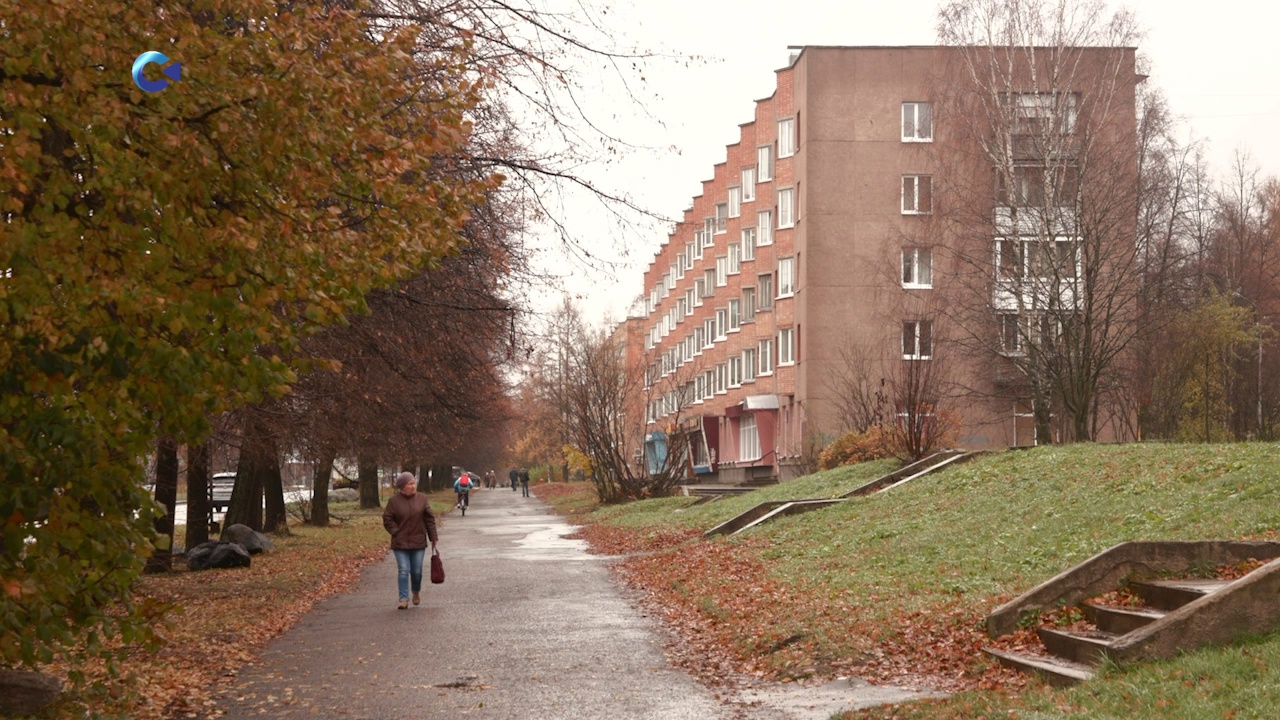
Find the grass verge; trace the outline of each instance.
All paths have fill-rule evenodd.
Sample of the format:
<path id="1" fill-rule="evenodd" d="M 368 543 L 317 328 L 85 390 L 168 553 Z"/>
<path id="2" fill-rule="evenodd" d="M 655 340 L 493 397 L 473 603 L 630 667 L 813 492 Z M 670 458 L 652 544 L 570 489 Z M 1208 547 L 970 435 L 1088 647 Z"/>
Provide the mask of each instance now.
<path id="1" fill-rule="evenodd" d="M 878 682 L 932 687 L 962 693 L 951 700 L 865 713 L 867 717 L 1050 717 L 1131 717 L 1160 706 L 1161 717 L 1223 717 L 1223 711 L 1237 710 L 1241 717 L 1268 717 L 1280 698 L 1280 669 L 1280 641 L 1264 638 L 1245 646 L 1191 653 L 1179 661 L 1202 665 L 1155 664 L 1107 675 L 1074 692 L 1043 689 L 984 660 L 982 620 L 998 604 L 1100 551 L 1125 540 L 1274 538 L 1280 525 L 1280 444 L 1214 445 L 1075 445 L 1003 453 L 939 472 L 888 491 L 772 523 L 736 537 L 705 540 L 699 534 L 736 511 L 777 495 L 817 498 L 824 487 L 834 496 L 884 469 L 856 466 L 837 479 L 825 473 L 706 506 L 686 507 L 671 499 L 602 508 L 585 517 L 584 535 L 603 551 L 653 550 L 618 564 L 623 577 L 656 601 L 712 673 L 730 671 L 795 681 L 856 673 Z M 1254 673 L 1262 673 L 1265 689 L 1237 692 Z M 1187 710 L 1147 704 L 1157 697 Z M 1240 671 L 1214 670 L 1243 662 Z"/>

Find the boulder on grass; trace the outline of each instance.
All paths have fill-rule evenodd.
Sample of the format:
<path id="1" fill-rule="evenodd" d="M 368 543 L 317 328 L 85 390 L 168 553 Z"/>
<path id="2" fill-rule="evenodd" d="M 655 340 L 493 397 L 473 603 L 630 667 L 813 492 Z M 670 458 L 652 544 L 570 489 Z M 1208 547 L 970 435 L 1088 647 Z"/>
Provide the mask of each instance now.
<path id="1" fill-rule="evenodd" d="M 349 488 L 341 488 L 343 489 L 332 490 L 328 495 L 329 500 L 333 502 L 352 502 L 360 500 L 359 491 Z"/>
<path id="2" fill-rule="evenodd" d="M 13 717 L 34 715 L 43 708 L 56 700 L 62 689 L 62 684 L 59 679 L 42 673 L 26 670 L 0 669 L 0 716 Z"/>
<path id="3" fill-rule="evenodd" d="M 251 555 L 258 554 L 264 551 L 271 551 L 275 549 L 272 542 L 266 535 L 243 524 L 233 524 L 224 529 L 220 537 L 221 541 L 237 543 L 244 547 Z"/>
<path id="4" fill-rule="evenodd" d="M 232 542 L 209 541 L 198 545 L 187 553 L 187 561 L 189 569 L 193 571 L 221 568 L 250 567 L 251 563 L 251 555 L 243 546 Z"/>

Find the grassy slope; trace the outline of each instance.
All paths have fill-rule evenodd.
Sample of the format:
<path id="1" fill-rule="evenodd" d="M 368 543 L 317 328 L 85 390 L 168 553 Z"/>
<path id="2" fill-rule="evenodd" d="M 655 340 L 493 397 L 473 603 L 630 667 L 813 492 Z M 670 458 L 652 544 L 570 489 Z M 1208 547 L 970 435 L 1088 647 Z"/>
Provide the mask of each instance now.
<path id="1" fill-rule="evenodd" d="M 1147 445 L 1046 447 L 985 458 L 888 491 L 803 515 L 783 519 L 738 538 L 719 540 L 763 561 L 766 575 L 804 597 L 820 599 L 824 607 L 801 621 L 814 627 L 815 655 L 865 652 L 869 643 L 908 653 L 912 643 L 937 641 L 945 628 L 965 627 L 973 633 L 984 614 L 1005 599 L 1120 541 L 1147 539 L 1273 538 L 1280 525 L 1280 446 L 1273 444 L 1191 445 Z M 1168 708 L 1168 716 L 1222 717 L 1224 695 L 1228 704 L 1261 694 L 1269 709 L 1280 705 L 1280 673 L 1259 668 L 1280 666 L 1280 641 L 1262 640 L 1250 648 L 1249 672 L 1264 674 L 1266 691 L 1231 692 L 1238 679 L 1212 677 L 1212 669 L 1243 652 L 1239 648 L 1195 653 L 1183 662 L 1199 662 L 1198 669 L 1141 669 L 1097 681 L 1075 694 L 1035 690 L 1022 700 L 980 694 L 921 708 L 919 717 L 975 717 L 1029 702 L 1040 706 L 1037 717 L 1130 715 L 1158 697 L 1180 697 L 1181 715 Z M 592 517 L 609 525 L 639 528 L 671 524 L 707 528 L 765 498 L 762 493 L 672 513 L 680 501 L 664 499 L 598 511 Z M 848 487 L 829 487 L 830 477 L 810 477 L 766 492 L 808 498 L 819 484 L 834 495 L 859 483 L 849 476 Z M 716 597 L 694 597 L 689 602 L 704 608 L 716 608 Z M 1116 699 L 1110 709 L 1094 704 L 1113 687 Z M 852 468 L 849 475 L 874 476 L 884 468 Z M 974 656 L 969 673 L 980 674 L 982 661 Z M 925 634 L 911 635 L 919 624 L 935 626 Z M 837 605 L 845 619 L 833 619 L 830 605 Z M 1200 678 L 1184 693 L 1186 678 Z"/>

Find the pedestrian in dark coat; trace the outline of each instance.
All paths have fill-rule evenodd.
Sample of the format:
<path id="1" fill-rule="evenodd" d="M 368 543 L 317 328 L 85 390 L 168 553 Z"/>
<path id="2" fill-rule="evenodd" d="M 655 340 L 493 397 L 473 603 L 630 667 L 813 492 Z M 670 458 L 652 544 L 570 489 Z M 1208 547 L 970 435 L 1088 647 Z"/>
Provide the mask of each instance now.
<path id="1" fill-rule="evenodd" d="M 515 468 L 512 468 L 509 473 L 509 477 L 512 491 L 516 491 L 519 478 L 519 470 Z"/>
<path id="2" fill-rule="evenodd" d="M 519 473 L 519 477 L 524 497 L 529 497 L 529 488 L 530 476 L 527 468 L 522 468 Z"/>
<path id="3" fill-rule="evenodd" d="M 411 472 L 402 472 L 393 483 L 398 491 L 389 499 L 383 514 L 384 527 L 391 536 L 391 548 L 397 562 L 398 572 L 399 609 L 406 609 L 410 601 L 410 591 L 413 606 L 420 604 L 423 562 L 428 541 L 433 552 L 437 547 L 438 536 L 435 517 L 431 509 L 426 495 L 416 492 L 417 481 Z"/>

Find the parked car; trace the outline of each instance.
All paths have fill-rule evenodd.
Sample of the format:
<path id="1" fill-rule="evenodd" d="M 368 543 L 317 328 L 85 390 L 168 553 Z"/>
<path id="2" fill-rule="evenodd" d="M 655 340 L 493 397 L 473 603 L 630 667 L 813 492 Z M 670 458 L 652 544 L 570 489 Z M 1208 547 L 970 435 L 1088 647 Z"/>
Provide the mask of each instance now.
<path id="1" fill-rule="evenodd" d="M 236 472 L 220 472 L 212 475 L 210 486 L 210 493 L 211 509 L 215 512 L 225 512 L 229 505 L 236 478 Z"/>

